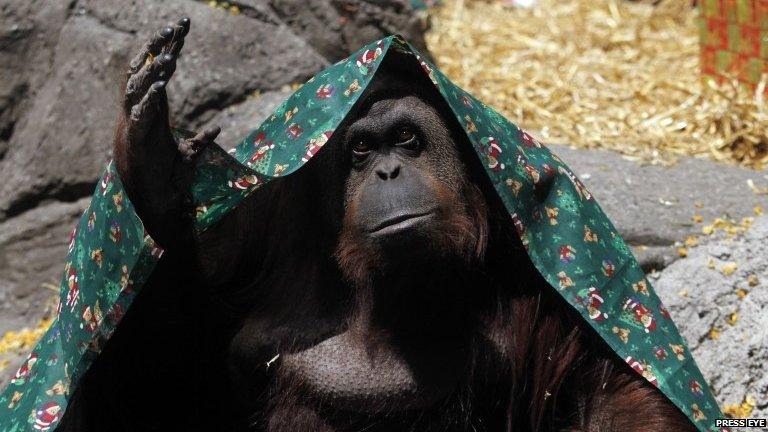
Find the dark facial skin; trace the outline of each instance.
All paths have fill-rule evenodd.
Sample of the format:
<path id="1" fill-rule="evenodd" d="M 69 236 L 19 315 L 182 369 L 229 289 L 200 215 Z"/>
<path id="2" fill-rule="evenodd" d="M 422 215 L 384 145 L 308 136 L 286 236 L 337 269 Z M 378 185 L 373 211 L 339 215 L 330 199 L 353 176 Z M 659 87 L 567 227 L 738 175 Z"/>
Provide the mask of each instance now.
<path id="1" fill-rule="evenodd" d="M 389 285 L 402 286 L 404 281 L 414 282 L 428 278 L 445 264 L 457 261 L 459 266 L 478 260 L 483 251 L 487 226 L 485 203 L 476 185 L 470 180 L 459 148 L 468 148 L 469 144 L 443 106 L 439 106 L 434 94 L 422 91 L 429 82 L 413 70 L 403 70 L 403 63 L 394 59 L 380 69 L 356 115 L 338 131 L 341 141 L 324 164 L 340 166 L 344 181 L 343 225 L 335 254 L 340 267 L 348 279 L 361 286 L 375 274 L 380 281 L 396 275 L 401 281 L 390 280 Z M 413 75 L 414 80 L 402 80 L 402 75 Z"/>
<path id="2" fill-rule="evenodd" d="M 347 181 L 346 204 L 356 203 L 355 221 L 371 238 L 386 242 L 409 236 L 421 231 L 423 236 L 429 237 L 430 226 L 439 226 L 436 220 L 443 218 L 446 209 L 439 200 L 437 182 L 441 182 L 444 186 L 462 184 L 463 166 L 459 161 L 449 132 L 433 107 L 414 95 L 408 95 L 395 99 L 385 99 L 374 102 L 364 114 L 348 128 L 345 143 L 353 165 Z"/>
<path id="3" fill-rule="evenodd" d="M 362 100 L 322 150 L 298 173 L 270 182 L 204 234 L 194 234 L 188 194 L 196 156 L 215 139 L 218 127 L 179 141 L 171 134 L 165 90 L 190 27 L 188 18 L 155 33 L 129 66 L 114 144 L 115 161 L 126 189 L 148 231 L 167 251 L 116 331 L 76 390 L 57 432 L 198 431 L 330 432 L 467 431 L 694 431 L 692 424 L 662 395 L 618 358 L 536 272 L 512 227 L 507 212 L 484 179 L 468 139 L 413 58 L 390 52 Z"/>

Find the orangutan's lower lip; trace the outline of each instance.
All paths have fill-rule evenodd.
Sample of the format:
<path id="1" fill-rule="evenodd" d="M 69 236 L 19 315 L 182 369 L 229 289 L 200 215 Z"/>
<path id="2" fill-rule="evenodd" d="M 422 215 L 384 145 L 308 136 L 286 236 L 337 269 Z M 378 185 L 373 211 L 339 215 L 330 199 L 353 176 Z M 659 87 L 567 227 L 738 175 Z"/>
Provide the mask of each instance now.
<path id="1" fill-rule="evenodd" d="M 389 219 L 378 225 L 369 232 L 375 236 L 386 235 L 409 229 L 421 223 L 434 217 L 434 212 L 430 210 L 424 212 L 403 214 Z"/>

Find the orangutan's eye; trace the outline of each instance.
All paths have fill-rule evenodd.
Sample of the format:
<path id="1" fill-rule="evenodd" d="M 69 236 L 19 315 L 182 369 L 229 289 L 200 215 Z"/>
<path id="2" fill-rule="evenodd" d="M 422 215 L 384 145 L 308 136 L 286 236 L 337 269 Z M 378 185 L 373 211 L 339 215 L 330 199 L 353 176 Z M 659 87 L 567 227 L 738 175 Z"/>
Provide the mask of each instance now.
<path id="1" fill-rule="evenodd" d="M 399 148 L 407 150 L 413 152 L 418 152 L 421 148 L 421 142 L 414 128 L 410 126 L 402 126 L 396 129 L 395 138 L 396 143 L 395 145 Z"/>
<path id="2" fill-rule="evenodd" d="M 402 144 L 407 143 L 415 138 L 415 134 L 411 128 L 406 126 L 402 126 L 397 131 L 397 143 Z"/>
<path id="3" fill-rule="evenodd" d="M 352 149 L 352 153 L 357 157 L 364 157 L 372 151 L 372 147 L 370 145 L 367 140 L 360 138 L 353 141 Z"/>

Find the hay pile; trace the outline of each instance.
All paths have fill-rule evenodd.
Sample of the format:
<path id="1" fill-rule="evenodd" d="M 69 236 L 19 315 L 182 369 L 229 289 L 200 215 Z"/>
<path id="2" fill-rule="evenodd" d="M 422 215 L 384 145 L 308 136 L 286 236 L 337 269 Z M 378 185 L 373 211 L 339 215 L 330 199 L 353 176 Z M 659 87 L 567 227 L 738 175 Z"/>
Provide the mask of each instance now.
<path id="1" fill-rule="evenodd" d="M 676 155 L 689 155 L 733 162 L 759 169 L 768 165 L 768 111 L 763 101 L 766 76 L 757 92 L 751 92 L 732 82 L 719 85 L 700 79 L 697 13 L 687 1 L 667 0 L 656 6 L 619 0 L 543 0 L 533 9 L 506 7 L 502 1 L 445 0 L 444 6 L 431 10 L 432 28 L 427 36 L 427 43 L 441 69 L 455 82 L 546 142 L 612 149 L 625 154 L 630 158 L 656 163 L 673 163 Z"/>
<path id="2" fill-rule="evenodd" d="M 52 322 L 51 318 L 45 317 L 33 328 L 24 328 L 18 331 L 7 331 L 0 339 L 0 372 L 2 372 L 11 364 L 12 358 L 29 352 L 48 329 Z"/>

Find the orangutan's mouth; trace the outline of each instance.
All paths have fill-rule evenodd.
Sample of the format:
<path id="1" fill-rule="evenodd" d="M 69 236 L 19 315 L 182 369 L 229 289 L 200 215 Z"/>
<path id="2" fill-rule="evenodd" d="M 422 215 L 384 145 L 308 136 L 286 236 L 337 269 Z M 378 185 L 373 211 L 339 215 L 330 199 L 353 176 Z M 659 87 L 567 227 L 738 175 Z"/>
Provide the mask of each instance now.
<path id="1" fill-rule="evenodd" d="M 381 236 L 393 234 L 411 229 L 431 219 L 435 216 L 435 211 L 431 209 L 426 211 L 415 212 L 400 214 L 386 220 L 370 230 L 370 234 L 377 236 Z"/>

